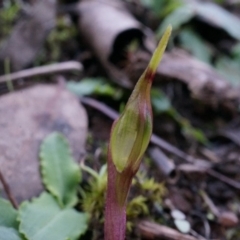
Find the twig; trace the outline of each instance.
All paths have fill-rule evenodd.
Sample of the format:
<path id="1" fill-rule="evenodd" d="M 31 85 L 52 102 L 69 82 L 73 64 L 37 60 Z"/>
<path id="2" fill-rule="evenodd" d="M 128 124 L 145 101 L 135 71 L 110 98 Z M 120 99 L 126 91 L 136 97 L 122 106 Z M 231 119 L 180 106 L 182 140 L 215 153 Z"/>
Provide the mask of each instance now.
<path id="1" fill-rule="evenodd" d="M 5 180 L 3 175 L 1 171 L 0 172 L 0 181 L 2 184 L 5 192 L 8 198 L 12 205 L 15 209 L 18 209 L 18 205 L 16 201 L 11 192 L 10 188 Z"/>
<path id="2" fill-rule="evenodd" d="M 191 156 L 185 153 L 174 146 L 170 144 L 161 138 L 154 134 L 153 133 L 151 139 L 151 143 L 152 143 L 160 147 L 166 151 L 173 154 L 186 161 L 192 163 L 194 162 L 194 158 Z"/>
<path id="3" fill-rule="evenodd" d="M 80 98 L 81 103 L 82 103 L 95 109 L 96 109 L 101 112 L 105 115 L 109 117 L 110 119 L 114 120 L 119 116 L 118 112 L 112 109 L 105 104 L 96 100 L 92 98 L 85 97 L 81 97 L 83 98 Z"/>
<path id="4" fill-rule="evenodd" d="M 238 182 L 223 175 L 211 169 L 208 169 L 207 172 L 210 176 L 217 178 L 217 179 L 222 181 L 223 182 L 224 182 L 229 185 L 239 190 L 240 190 L 240 182 Z"/>
<path id="5" fill-rule="evenodd" d="M 23 78 L 27 78 L 35 76 L 50 74 L 63 72 L 75 70 L 76 71 L 82 71 L 83 67 L 82 64 L 76 61 L 69 61 L 67 62 L 57 63 L 44 66 L 37 67 L 29 69 L 24 70 L 17 72 L 0 76 L 0 83 L 9 81 L 10 78 L 12 81 Z"/>
<path id="6" fill-rule="evenodd" d="M 157 146 L 170 153 L 175 155 L 185 161 L 189 162 L 193 164 L 197 159 L 185 153 L 169 143 L 154 134 L 153 133 L 150 141 Z M 113 120 L 115 120 L 119 115 L 117 112 L 106 105 L 94 99 L 86 97 L 80 98 L 81 99 L 79 100 L 84 104 L 96 109 Z M 206 171 L 210 176 L 214 177 L 223 182 L 235 188 L 240 190 L 240 183 L 221 174 L 211 169 L 206 169 Z"/>
<path id="7" fill-rule="evenodd" d="M 175 179 L 177 173 L 175 165 L 165 154 L 159 147 L 151 147 L 148 149 L 148 153 L 151 158 L 164 177 L 171 177 L 172 179 L 173 175 Z"/>
<path id="8" fill-rule="evenodd" d="M 151 142 L 152 143 L 160 147 L 166 151 L 170 153 L 172 153 L 180 158 L 190 162 L 193 162 L 194 158 L 188 155 L 177 148 L 173 146 L 167 142 L 156 135 L 152 133 Z M 119 116 L 118 112 L 112 109 L 103 103 L 91 98 L 84 97 L 79 100 L 82 102 L 82 103 L 96 109 L 113 120 L 114 120 Z"/>
<path id="9" fill-rule="evenodd" d="M 217 217 L 219 215 L 219 211 L 218 209 L 213 202 L 209 197 L 205 191 L 204 190 L 200 190 L 200 194 L 202 197 L 204 201 L 212 213 Z"/>
<path id="10" fill-rule="evenodd" d="M 149 239 L 166 239 L 177 240 L 181 239 L 182 240 L 196 240 L 198 239 L 194 237 L 186 234 L 181 233 L 174 229 L 152 222 L 146 220 L 144 221 L 140 221 L 137 225 L 137 229 L 141 237 Z"/>
<path id="11" fill-rule="evenodd" d="M 190 233 L 199 240 L 206 240 L 210 238 L 207 238 L 207 239 L 202 236 L 192 229 L 191 228 Z"/>

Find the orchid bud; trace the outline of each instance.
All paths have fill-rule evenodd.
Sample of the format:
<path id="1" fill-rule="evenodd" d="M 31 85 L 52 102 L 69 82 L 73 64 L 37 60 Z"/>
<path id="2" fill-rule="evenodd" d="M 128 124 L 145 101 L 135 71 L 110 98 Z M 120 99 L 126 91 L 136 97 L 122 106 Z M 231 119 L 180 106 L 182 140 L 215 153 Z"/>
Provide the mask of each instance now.
<path id="1" fill-rule="evenodd" d="M 171 27 L 169 26 L 165 32 L 157 48 L 154 53 L 150 62 L 147 68 L 138 81 L 132 93 L 122 114 L 119 118 L 113 125 L 111 135 L 109 148 L 111 152 L 112 160 L 118 172 L 120 173 L 127 167 L 131 166 L 133 171 L 137 170 L 140 164 L 140 161 L 149 143 L 152 132 L 152 111 L 150 99 L 150 92 L 153 79 L 157 69 L 158 65 L 161 60 L 171 33 Z"/>
<path id="2" fill-rule="evenodd" d="M 149 143 L 152 132 L 152 111 L 150 99 L 150 92 L 153 79 L 158 65 L 161 60 L 171 33 L 171 27 L 169 26 L 165 32 L 147 68 L 137 83 L 127 103 L 125 109 L 119 118 L 114 123 L 112 127 L 108 152 L 108 177 L 106 201 L 105 220 L 105 240 L 122 240 L 125 238 L 126 222 L 126 211 L 125 213 L 127 195 L 129 191 L 132 179 L 139 168 L 141 159 Z"/>

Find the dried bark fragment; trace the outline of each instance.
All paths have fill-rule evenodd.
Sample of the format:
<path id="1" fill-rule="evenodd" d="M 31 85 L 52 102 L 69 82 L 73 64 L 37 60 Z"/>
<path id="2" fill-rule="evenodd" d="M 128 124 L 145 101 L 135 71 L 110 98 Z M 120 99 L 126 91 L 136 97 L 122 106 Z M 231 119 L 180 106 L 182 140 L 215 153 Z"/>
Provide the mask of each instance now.
<path id="1" fill-rule="evenodd" d="M 118 61 L 122 54 L 124 49 L 132 40 L 136 39 L 142 44 L 144 40 L 144 46 L 153 51 L 156 47 L 153 33 L 139 22 L 131 15 L 120 1 L 112 1 L 108 0 L 102 1 L 93 0 L 91 1 L 81 1 L 78 6 L 79 12 L 79 30 L 88 45 L 90 46 L 110 77 L 119 84 L 126 87 L 131 87 L 133 86 L 128 77 L 123 71 L 114 64 L 115 61 Z"/>
<path id="2" fill-rule="evenodd" d="M 125 87 L 132 87 L 146 67 L 151 56 L 151 52 L 154 48 L 155 42 L 152 36 L 155 35 L 150 30 L 143 26 L 136 20 L 135 20 L 119 1 L 82 1 L 79 5 L 79 29 L 85 39 L 90 46 L 112 80 Z M 159 68 L 156 77 L 156 81 L 162 82 L 167 81 L 181 82 L 187 86 L 191 93 L 192 98 L 203 103 L 205 105 L 217 110 L 224 108 L 231 112 L 235 112 L 240 102 L 240 97 L 239 90 L 234 88 L 210 66 L 196 59 L 185 52 L 180 50 L 175 50 L 164 55 L 163 62 Z M 126 49 L 128 45 L 135 37 L 141 43 L 136 51 L 128 55 L 124 64 L 121 62 L 123 54 L 126 54 Z"/>

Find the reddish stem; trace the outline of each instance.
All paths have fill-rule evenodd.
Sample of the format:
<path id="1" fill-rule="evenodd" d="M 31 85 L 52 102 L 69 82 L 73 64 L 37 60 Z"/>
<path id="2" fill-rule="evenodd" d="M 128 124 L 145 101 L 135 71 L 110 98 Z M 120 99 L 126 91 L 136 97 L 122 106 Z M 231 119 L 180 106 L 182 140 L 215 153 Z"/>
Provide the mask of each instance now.
<path id="1" fill-rule="evenodd" d="M 121 173 L 118 173 L 112 161 L 109 152 L 108 167 L 108 176 L 107 193 L 106 198 L 105 221 L 105 230 L 104 228 L 105 236 L 105 240 L 125 240 L 126 224 L 126 200 L 131 183 L 132 179 L 134 175 L 130 170 L 130 168 L 128 168 Z"/>

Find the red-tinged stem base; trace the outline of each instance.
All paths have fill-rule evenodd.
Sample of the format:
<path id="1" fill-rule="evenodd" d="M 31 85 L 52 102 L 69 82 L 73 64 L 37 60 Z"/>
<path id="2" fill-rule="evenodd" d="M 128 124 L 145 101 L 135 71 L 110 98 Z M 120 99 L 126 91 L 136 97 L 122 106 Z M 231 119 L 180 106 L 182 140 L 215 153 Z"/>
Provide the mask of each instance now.
<path id="1" fill-rule="evenodd" d="M 106 199 L 105 220 L 105 224 L 104 228 L 105 240 L 124 240 L 126 231 L 126 200 L 131 183 L 134 174 L 128 170 L 126 170 L 120 174 L 117 171 L 111 159 L 109 159 L 108 164 L 108 177 L 107 192 Z"/>

